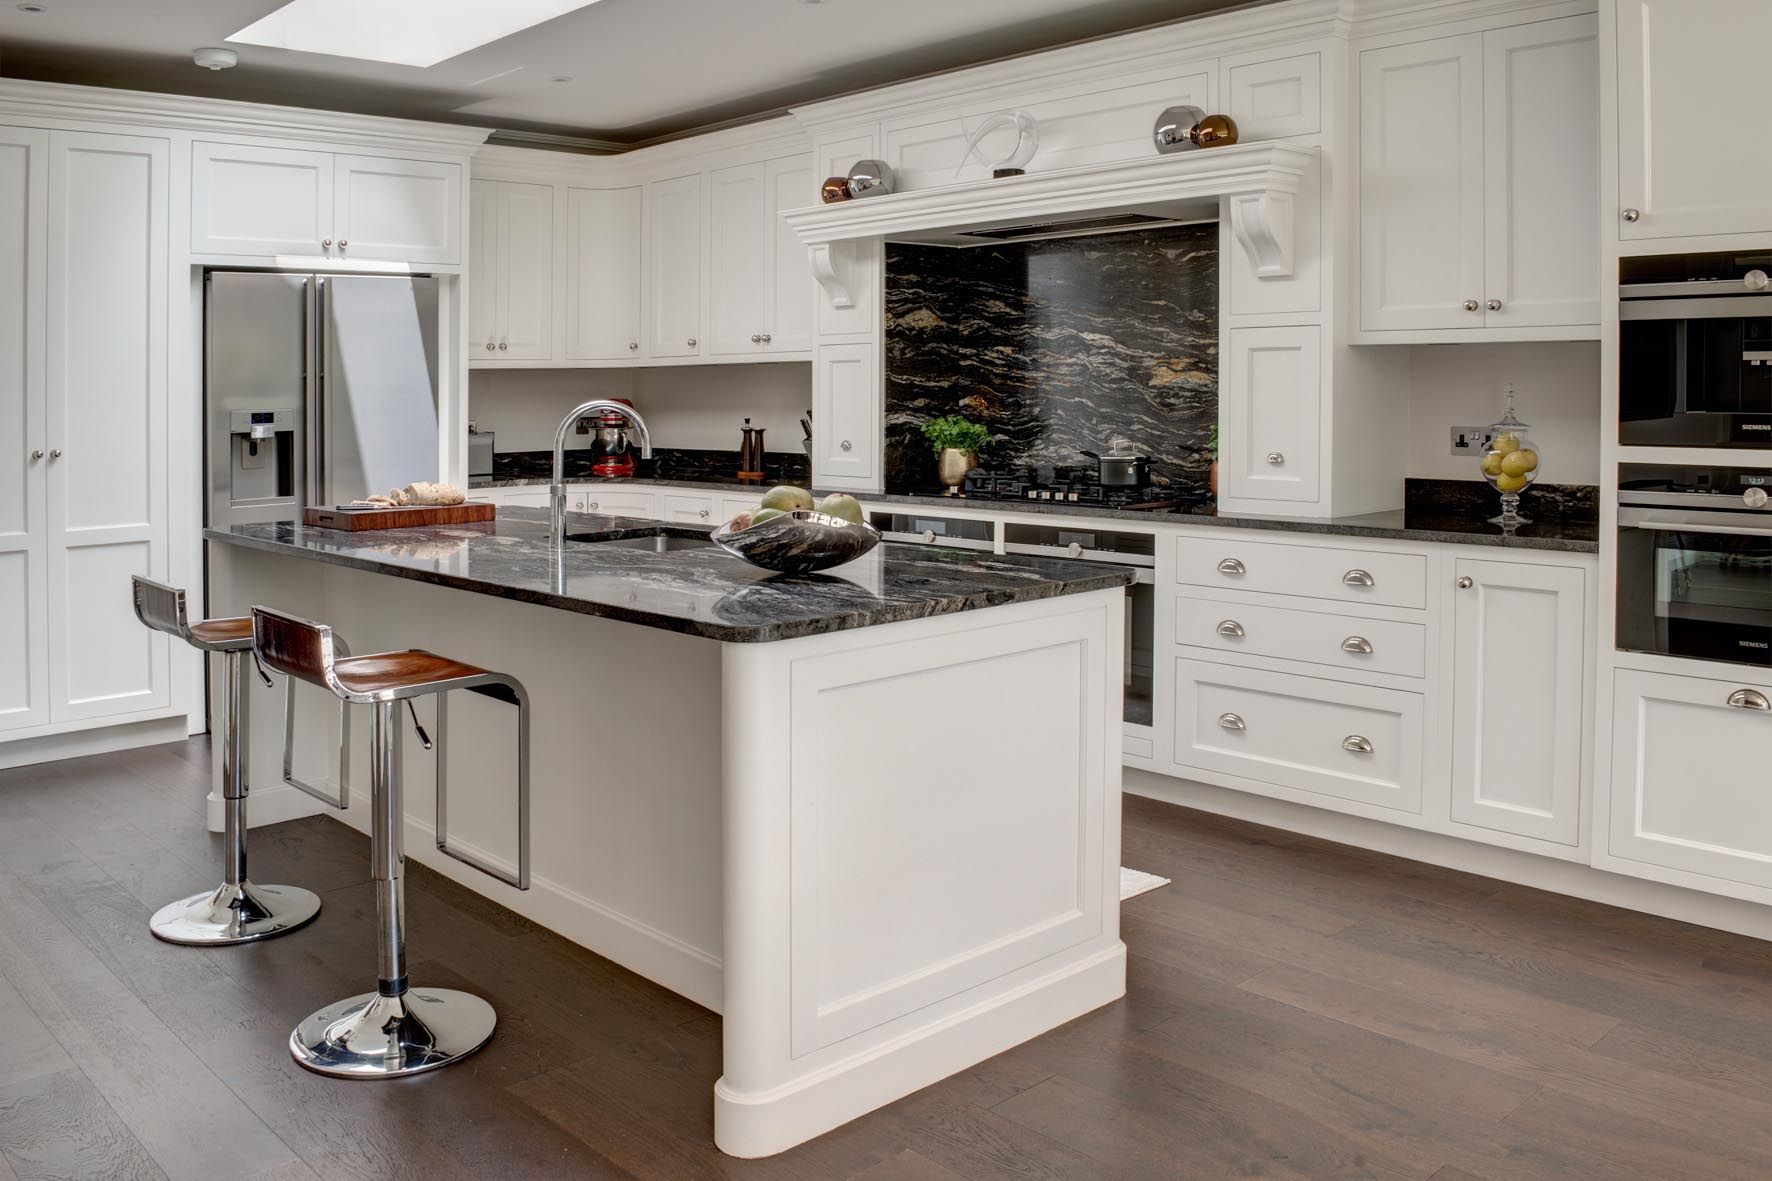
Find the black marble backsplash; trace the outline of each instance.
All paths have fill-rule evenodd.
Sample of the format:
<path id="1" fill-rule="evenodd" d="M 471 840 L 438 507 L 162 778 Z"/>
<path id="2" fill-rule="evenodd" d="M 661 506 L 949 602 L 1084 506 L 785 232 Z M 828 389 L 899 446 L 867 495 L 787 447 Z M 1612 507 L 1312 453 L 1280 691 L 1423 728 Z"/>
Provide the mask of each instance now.
<path id="1" fill-rule="evenodd" d="M 1497 515 L 1500 510 L 1500 494 L 1482 480 L 1408 478 L 1405 482 L 1405 511 L 1411 513 L 1426 513 L 1483 517 Z M 1591 485 L 1571 485 L 1536 483 L 1521 493 L 1520 513 L 1527 518 L 1576 522 L 1598 521 L 1598 487 Z"/>
<path id="2" fill-rule="evenodd" d="M 636 459 L 636 478 L 722 482 L 735 480 L 739 465 L 739 453 L 735 450 L 712 450 L 655 447 L 652 460 Z M 550 478 L 552 455 L 549 450 L 494 453 L 493 481 Z M 810 477 L 809 457 L 803 453 L 772 452 L 765 455 L 765 483 L 808 484 Z M 564 456 L 564 472 L 568 480 L 589 480 L 595 456 L 590 449 L 568 450 Z"/>
<path id="3" fill-rule="evenodd" d="M 887 245 L 885 291 L 885 482 L 888 492 L 911 493 L 939 488 L 933 452 L 919 429 L 929 419 L 957 413 L 991 428 L 993 438 L 980 463 L 1005 467 L 1089 465 L 1080 449 L 1148 454 L 1152 485 L 1203 485 L 1211 460 L 1207 447 L 1218 416 L 1218 226 L 1214 223 L 980 248 Z"/>

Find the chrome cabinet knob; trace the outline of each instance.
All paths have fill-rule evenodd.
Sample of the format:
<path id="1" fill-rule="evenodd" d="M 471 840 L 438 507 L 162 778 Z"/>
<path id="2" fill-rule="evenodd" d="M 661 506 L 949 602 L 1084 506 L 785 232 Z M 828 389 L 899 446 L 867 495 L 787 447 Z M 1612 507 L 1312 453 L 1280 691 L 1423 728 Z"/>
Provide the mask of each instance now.
<path id="1" fill-rule="evenodd" d="M 1073 541 L 1067 545 L 1066 550 L 1067 555 L 1073 559 L 1078 558 L 1083 554 L 1083 546 L 1078 542 Z"/>
<path id="2" fill-rule="evenodd" d="M 711 513 L 711 509 L 703 509 L 699 510 L 699 517 L 704 520 L 710 517 Z"/>
<path id="3" fill-rule="evenodd" d="M 348 247 L 348 240 L 341 238 L 338 242 L 338 247 L 341 253 Z"/>
<path id="4" fill-rule="evenodd" d="M 1345 652 L 1364 655 L 1373 653 L 1374 649 L 1372 644 L 1366 638 L 1356 635 L 1351 635 L 1342 642 L 1341 649 Z"/>
<path id="5" fill-rule="evenodd" d="M 495 351 L 496 347 L 495 343 L 491 341 L 488 341 L 485 346 L 487 351 Z"/>
<path id="6" fill-rule="evenodd" d="M 1219 715 L 1217 722 L 1220 727 L 1227 730 L 1240 732 L 1246 730 L 1246 724 L 1243 718 L 1236 714 L 1227 712 Z"/>
<path id="7" fill-rule="evenodd" d="M 324 250 L 330 250 L 332 246 L 332 241 L 330 238 L 322 239 L 321 245 Z"/>
<path id="8" fill-rule="evenodd" d="M 1227 557 L 1218 562 L 1216 568 L 1219 572 L 1227 575 L 1240 576 L 1246 573 L 1246 567 L 1240 560 L 1233 557 Z"/>
<path id="9" fill-rule="evenodd" d="M 760 343 L 762 339 L 760 335 L 754 333 L 750 335 L 750 340 L 753 344 Z"/>
<path id="10" fill-rule="evenodd" d="M 762 343 L 768 343 L 772 342 L 772 334 L 766 333 L 761 335 L 761 339 Z"/>
<path id="11" fill-rule="evenodd" d="M 846 439 L 841 441 L 839 445 L 841 450 L 845 452 L 852 450 L 852 442 Z"/>
<path id="12" fill-rule="evenodd" d="M 585 504 L 585 508 L 589 511 L 597 511 L 599 507 L 599 503 L 595 501 L 587 501 Z"/>
<path id="13" fill-rule="evenodd" d="M 920 535 L 922 541 L 926 543 L 933 543 L 937 537 L 933 530 L 925 530 Z"/>
<path id="14" fill-rule="evenodd" d="M 1625 222 L 1634 223 L 1640 219 L 1640 210 L 1633 208 L 1627 208 L 1622 211 L 1622 217 Z"/>
<path id="15" fill-rule="evenodd" d="M 1457 579 L 1456 585 L 1460 589 L 1471 589 L 1474 585 L 1474 580 L 1469 576 L 1462 576 Z"/>
<path id="16" fill-rule="evenodd" d="M 1217 635 L 1235 638 L 1243 638 L 1246 633 L 1242 625 L 1234 620 L 1227 619 L 1219 622 L 1215 629 Z"/>
<path id="17" fill-rule="evenodd" d="M 1268 464 L 1274 466 L 1281 466 L 1286 461 L 1283 453 L 1276 451 L 1271 451 L 1266 454 L 1265 459 Z"/>
<path id="18" fill-rule="evenodd" d="M 1749 271 L 1743 278 L 1744 287 L 1752 291 L 1764 291 L 1772 282 L 1766 271 L 1757 268 Z"/>
<path id="19" fill-rule="evenodd" d="M 1487 310 L 1492 311 L 1500 311 L 1503 306 L 1503 301 L 1499 299 L 1491 298 L 1486 303 Z"/>
<path id="20" fill-rule="evenodd" d="M 1727 704 L 1732 707 L 1758 711 L 1772 711 L 1772 701 L 1763 693 L 1757 690 L 1744 688 L 1732 692 L 1727 699 Z"/>
<path id="21" fill-rule="evenodd" d="M 1369 739 L 1361 735 L 1356 734 L 1347 736 L 1341 744 L 1343 749 L 1357 754 L 1372 754 L 1375 748 Z"/>
<path id="22" fill-rule="evenodd" d="M 56 448 L 52 448 L 49 453 L 49 459 L 54 460 L 61 458 L 64 453 L 62 449 Z"/>
<path id="23" fill-rule="evenodd" d="M 505 351 L 508 347 L 508 341 L 501 341 L 498 344 L 499 351 Z"/>
<path id="24" fill-rule="evenodd" d="M 687 347 L 695 348 L 697 344 L 697 340 L 694 338 L 688 338 L 686 342 Z"/>
<path id="25" fill-rule="evenodd" d="M 585 509 L 586 503 L 584 499 L 580 498 L 574 502 L 574 509 L 578 511 L 582 511 Z"/>
<path id="26" fill-rule="evenodd" d="M 1345 572 L 1342 581 L 1346 586 L 1364 588 L 1371 588 L 1375 586 L 1375 579 L 1368 571 L 1358 568 L 1353 568 Z"/>
<path id="27" fill-rule="evenodd" d="M 33 449 L 30 453 L 30 459 L 33 461 L 41 461 L 44 457 L 44 452 L 40 449 Z"/>
<path id="28" fill-rule="evenodd" d="M 630 351 L 637 351 L 639 347 L 638 341 L 630 341 L 627 346 Z"/>
<path id="29" fill-rule="evenodd" d="M 1764 507 L 1772 497 L 1764 487 L 1748 487 L 1744 492 L 1742 498 L 1743 502 L 1747 507 L 1756 509 Z"/>
<path id="30" fill-rule="evenodd" d="M 1468 312 L 1475 312 L 1479 310 L 1481 306 L 1477 300 L 1472 299 L 1464 301 L 1463 308 Z"/>

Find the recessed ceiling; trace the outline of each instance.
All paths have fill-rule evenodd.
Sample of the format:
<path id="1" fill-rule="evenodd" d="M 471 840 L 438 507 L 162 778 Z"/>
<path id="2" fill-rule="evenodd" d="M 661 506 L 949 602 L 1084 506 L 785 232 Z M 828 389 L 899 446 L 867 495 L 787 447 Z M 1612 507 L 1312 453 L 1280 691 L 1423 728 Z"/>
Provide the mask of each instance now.
<path id="1" fill-rule="evenodd" d="M 279 8 L 279 0 L 37 0 L 46 10 L 35 14 L 0 0 L 0 75 L 331 109 L 563 134 L 628 145 L 777 111 L 790 105 L 1228 7 L 1227 0 L 602 0 L 422 69 L 230 42 L 226 38 Z M 192 49 L 223 44 L 239 51 L 239 66 L 214 73 L 191 65 Z"/>

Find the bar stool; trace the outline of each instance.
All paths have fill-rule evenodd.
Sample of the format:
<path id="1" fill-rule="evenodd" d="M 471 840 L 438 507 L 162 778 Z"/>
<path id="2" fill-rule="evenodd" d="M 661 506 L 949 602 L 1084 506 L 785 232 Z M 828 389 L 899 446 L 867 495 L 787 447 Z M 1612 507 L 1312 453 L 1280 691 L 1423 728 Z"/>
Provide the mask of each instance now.
<path id="1" fill-rule="evenodd" d="M 521 890 L 529 889 L 529 709 L 525 689 L 516 679 L 420 650 L 340 657 L 331 627 L 257 605 L 252 608 L 253 645 L 258 658 L 275 671 L 328 689 L 346 703 L 371 705 L 371 857 L 377 904 L 378 990 L 329 1004 L 300 1022 L 290 1036 L 290 1051 L 299 1064 L 313 1071 L 338 1077 L 387 1078 L 432 1070 L 461 1059 L 483 1046 L 495 1030 L 496 1013 L 482 998 L 458 990 L 410 987 L 406 972 L 403 885 L 403 820 L 400 703 L 405 702 L 425 749 L 433 749 L 411 706 L 414 697 L 465 689 L 514 705 L 518 711 L 518 862 L 515 874 L 448 846 L 445 825 L 445 783 L 442 768 L 444 713 L 440 696 L 437 791 L 437 847 L 449 855 Z"/>
<path id="2" fill-rule="evenodd" d="M 135 614 L 145 626 L 180 638 L 203 652 L 224 655 L 226 686 L 223 731 L 224 877 L 220 887 L 165 905 L 150 918 L 150 931 L 160 939 L 177 944 L 207 946 L 245 943 L 293 931 L 314 919 L 322 905 L 316 893 L 295 886 L 253 884 L 247 874 L 248 706 L 242 663 L 252 644 L 252 620 L 248 617 L 188 621 L 185 591 L 137 575 L 132 577 Z"/>

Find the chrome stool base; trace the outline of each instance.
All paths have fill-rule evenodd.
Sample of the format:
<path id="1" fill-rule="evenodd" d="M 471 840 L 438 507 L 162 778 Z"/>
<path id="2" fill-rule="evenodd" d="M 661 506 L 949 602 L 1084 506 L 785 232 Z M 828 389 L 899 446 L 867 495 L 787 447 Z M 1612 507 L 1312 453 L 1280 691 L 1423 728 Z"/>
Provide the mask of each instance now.
<path id="1" fill-rule="evenodd" d="M 299 887 L 245 883 L 235 885 L 225 884 L 213 890 L 165 905 L 150 918 L 152 935 L 168 943 L 195 946 L 216 946 L 246 943 L 293 931 L 313 920 L 321 909 L 321 901 L 315 893 Z"/>
<path id="2" fill-rule="evenodd" d="M 329 1076 L 352 1078 L 391 1078 L 424 1072 L 445 1066 L 478 1050 L 492 1037 L 497 1017 L 491 1005 L 474 995 L 453 989 L 411 988 L 398 997 L 369 992 L 328 1006 L 305 1018 L 291 1034 L 289 1048 L 299 1066 Z"/>

